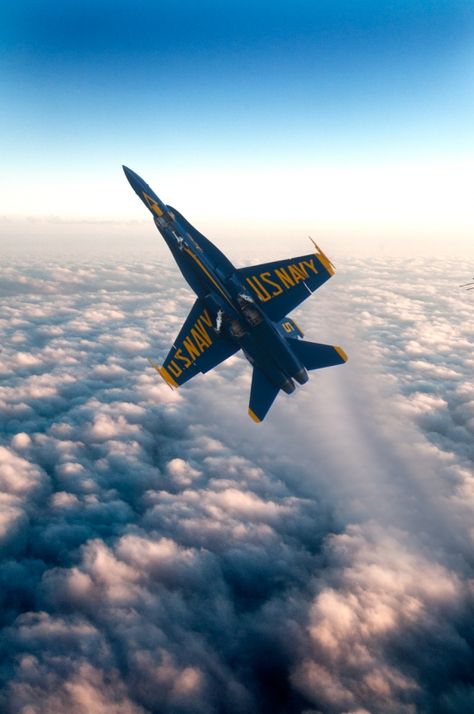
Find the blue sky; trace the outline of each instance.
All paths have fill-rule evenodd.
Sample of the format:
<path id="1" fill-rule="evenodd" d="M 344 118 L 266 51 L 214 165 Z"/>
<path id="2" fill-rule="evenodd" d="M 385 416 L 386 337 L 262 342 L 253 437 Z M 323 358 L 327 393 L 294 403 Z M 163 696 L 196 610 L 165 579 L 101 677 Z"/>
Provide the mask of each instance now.
<path id="1" fill-rule="evenodd" d="M 472 179 L 473 132 L 472 128 L 474 7 L 467 0 L 391 2 L 384 0 L 267 2 L 97 2 L 20 2 L 0 10 L 1 91 L 3 98 L 0 118 L 3 170 L 1 214 L 11 217 L 54 217 L 64 220 L 144 220 L 143 210 L 122 178 L 120 164 L 127 163 L 150 182 L 165 201 L 186 210 L 191 220 L 231 241 L 239 234 L 284 236 L 293 224 L 303 233 L 320 231 L 345 248 L 344 236 L 370 241 L 383 234 L 392 243 L 454 239 L 467 248 L 473 225 L 467 186 Z"/>

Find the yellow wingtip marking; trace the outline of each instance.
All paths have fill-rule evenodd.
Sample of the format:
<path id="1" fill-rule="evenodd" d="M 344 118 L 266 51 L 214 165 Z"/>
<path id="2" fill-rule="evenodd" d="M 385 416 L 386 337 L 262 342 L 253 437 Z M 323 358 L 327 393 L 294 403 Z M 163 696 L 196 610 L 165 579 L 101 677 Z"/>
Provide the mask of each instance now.
<path id="1" fill-rule="evenodd" d="M 340 346 L 335 346 L 334 348 L 341 358 L 345 363 L 348 359 L 348 357 L 343 348 L 339 347 Z"/>
<path id="2" fill-rule="evenodd" d="M 172 389 L 176 388 L 179 386 L 166 369 L 166 368 L 159 366 L 153 362 L 151 358 L 147 358 L 149 363 L 160 375 L 166 382 L 170 387 Z"/>
<path id="3" fill-rule="evenodd" d="M 253 421 L 257 423 L 260 423 L 261 421 L 253 411 L 249 408 L 248 410 L 248 414 Z"/>
<path id="4" fill-rule="evenodd" d="M 335 274 L 335 267 L 331 261 L 323 251 L 311 237 L 312 236 L 308 236 L 310 240 L 313 244 L 316 249 L 316 255 L 322 264 L 323 264 L 327 271 L 331 276 Z"/>
<path id="5" fill-rule="evenodd" d="M 157 368 L 155 366 L 155 368 L 160 375 L 167 383 L 171 388 L 176 388 L 179 386 L 178 384 L 169 373 L 166 369 L 165 367 L 161 367 Z"/>

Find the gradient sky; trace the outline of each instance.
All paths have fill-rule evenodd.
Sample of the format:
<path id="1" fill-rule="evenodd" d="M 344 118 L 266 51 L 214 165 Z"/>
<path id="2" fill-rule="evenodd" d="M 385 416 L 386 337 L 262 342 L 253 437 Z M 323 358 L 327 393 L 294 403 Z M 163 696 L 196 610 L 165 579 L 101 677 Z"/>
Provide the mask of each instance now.
<path id="1" fill-rule="evenodd" d="M 0 8 L 0 68 L 1 233 L 5 239 L 32 231 L 72 236 L 71 222 L 82 222 L 85 235 L 99 222 L 99 233 L 114 235 L 129 231 L 126 221 L 137 221 L 134 235 L 150 237 L 148 218 L 122 175 L 120 165 L 125 163 L 144 176 L 160 196 L 226 247 L 240 237 L 302 240 L 311 232 L 336 249 L 358 251 L 399 246 L 404 253 L 445 249 L 461 254 L 472 249 L 473 121 L 473 63 L 474 7 L 469 0 L 299 0 L 295 2 L 182 0 L 178 3 L 124 0 L 72 2 L 22 0 Z"/>

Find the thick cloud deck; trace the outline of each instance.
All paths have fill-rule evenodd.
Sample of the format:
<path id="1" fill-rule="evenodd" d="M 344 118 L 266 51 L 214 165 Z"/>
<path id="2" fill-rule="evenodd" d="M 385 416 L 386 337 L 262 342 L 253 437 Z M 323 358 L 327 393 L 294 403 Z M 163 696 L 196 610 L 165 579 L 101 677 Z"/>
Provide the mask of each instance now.
<path id="1" fill-rule="evenodd" d="M 3 297 L 0 405 L 3 421 L 0 454 L 1 710 L 10 713 L 217 714 L 221 712 L 450 713 L 473 710 L 472 558 L 474 389 L 472 384 L 473 296 L 456 290 L 457 278 L 445 263 L 376 261 L 352 263 L 330 290 L 319 292 L 300 314 L 308 339 L 343 344 L 351 358 L 345 370 L 324 371 L 292 397 L 282 397 L 262 429 L 245 417 L 251 370 L 239 357 L 173 393 L 149 366 L 146 358 L 165 355 L 193 299 L 171 267 L 150 263 L 14 263 L 5 266 L 1 283 Z"/>

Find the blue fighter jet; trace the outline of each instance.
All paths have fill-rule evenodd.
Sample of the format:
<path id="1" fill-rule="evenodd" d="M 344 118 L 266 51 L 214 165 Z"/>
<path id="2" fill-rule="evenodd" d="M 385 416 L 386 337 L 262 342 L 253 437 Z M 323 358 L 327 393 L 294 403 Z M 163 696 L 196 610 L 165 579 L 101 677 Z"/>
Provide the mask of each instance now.
<path id="1" fill-rule="evenodd" d="M 302 341 L 303 333 L 294 320 L 286 316 L 334 274 L 334 265 L 314 242 L 315 252 L 304 256 L 236 269 L 228 258 L 175 209 L 163 203 L 154 192 L 135 172 L 124 166 L 124 172 L 133 189 L 152 213 L 156 226 L 168 245 L 185 279 L 198 297 L 161 368 L 153 365 L 171 388 L 177 388 L 199 373 L 208 372 L 241 349 L 253 368 L 248 414 L 256 422 L 262 422 L 280 390 L 290 394 L 295 390 L 295 381 L 303 385 L 308 379 L 307 371 L 344 363 L 348 358 L 341 347 Z"/>

